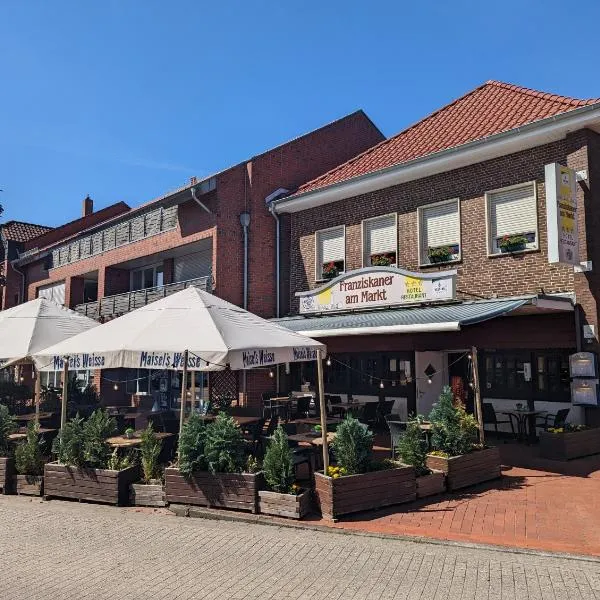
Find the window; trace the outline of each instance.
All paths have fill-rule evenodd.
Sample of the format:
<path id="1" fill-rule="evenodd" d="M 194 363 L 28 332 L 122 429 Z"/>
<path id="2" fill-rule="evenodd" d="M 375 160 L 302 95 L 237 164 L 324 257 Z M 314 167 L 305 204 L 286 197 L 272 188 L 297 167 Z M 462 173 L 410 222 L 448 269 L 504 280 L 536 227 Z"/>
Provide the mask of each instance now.
<path id="1" fill-rule="evenodd" d="M 42 387 L 61 388 L 62 386 L 62 371 L 52 371 L 48 372 L 40 371 L 40 383 Z M 90 382 L 89 371 L 85 370 L 81 370 L 77 371 L 69 371 L 69 378 L 71 381 L 74 377 L 86 387 Z"/>
<path id="2" fill-rule="evenodd" d="M 530 249 L 537 249 L 538 245 L 537 212 L 537 203 L 535 187 L 535 182 L 528 183 L 486 193 L 486 202 L 488 229 L 488 250 L 490 254 L 508 253 Z"/>
<path id="3" fill-rule="evenodd" d="M 485 351 L 481 369 L 482 383 L 482 395 L 492 398 L 523 400 L 531 399 L 541 401 L 570 402 L 569 350 L 540 350 L 531 352 L 505 351 Z"/>
<path id="4" fill-rule="evenodd" d="M 164 285 L 164 276 L 163 265 L 145 267 L 137 270 L 131 271 L 130 291 L 136 291 L 160 286 Z"/>
<path id="5" fill-rule="evenodd" d="M 397 266 L 397 218 L 396 214 L 390 214 L 385 216 L 368 219 L 363 222 L 363 266 Z"/>
<path id="6" fill-rule="evenodd" d="M 58 304 L 64 305 L 65 301 L 65 281 L 60 282 L 56 283 L 38 287 L 37 292 L 38 298 L 45 298 L 54 302 Z"/>
<path id="7" fill-rule="evenodd" d="M 459 260 L 461 251 L 460 244 L 460 211 L 458 198 L 422 207 L 418 209 L 419 215 L 420 261 L 421 265 L 433 264 Z"/>
<path id="8" fill-rule="evenodd" d="M 316 262 L 315 277 L 317 280 L 326 279 L 330 279 L 344 272 L 345 268 L 345 227 L 341 226 L 316 232 Z"/>

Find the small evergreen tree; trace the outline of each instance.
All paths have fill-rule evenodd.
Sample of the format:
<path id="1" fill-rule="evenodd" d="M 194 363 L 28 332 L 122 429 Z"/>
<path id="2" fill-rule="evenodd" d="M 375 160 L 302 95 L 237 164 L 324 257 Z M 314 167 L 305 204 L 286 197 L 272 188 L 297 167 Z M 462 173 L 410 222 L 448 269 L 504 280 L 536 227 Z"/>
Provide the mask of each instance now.
<path id="1" fill-rule="evenodd" d="M 67 422 L 61 430 L 59 434 L 55 439 L 52 447 L 52 451 L 57 457 L 59 463 L 69 466 L 84 466 L 85 461 L 84 458 L 84 420 L 77 415 Z"/>
<path id="2" fill-rule="evenodd" d="M 0 405 L 0 457 L 4 457 L 9 456 L 11 449 L 9 439 L 9 435 L 15 431 L 16 427 L 14 418 L 10 413 L 8 407 L 4 405 Z"/>
<path id="3" fill-rule="evenodd" d="M 206 469 L 206 461 L 204 455 L 204 446 L 207 426 L 201 416 L 196 413 L 192 413 L 182 429 L 179 441 L 178 450 L 178 466 L 181 473 L 187 477 L 191 476 L 193 472 Z"/>
<path id="4" fill-rule="evenodd" d="M 116 433 L 116 422 L 114 418 L 110 417 L 106 411 L 98 409 L 84 422 L 83 427 L 84 449 L 84 460 L 88 467 L 101 469 L 106 468 L 111 454 L 111 450 L 105 440 Z"/>
<path id="5" fill-rule="evenodd" d="M 477 423 L 473 416 L 468 414 L 462 406 L 455 406 L 453 402 L 453 394 L 450 386 L 444 386 L 438 401 L 433 407 L 429 419 L 432 425 L 431 430 L 432 446 L 434 450 L 446 453 L 450 456 L 456 456 L 469 453 L 477 439 Z"/>
<path id="6" fill-rule="evenodd" d="M 332 443 L 332 449 L 338 465 L 345 470 L 348 475 L 364 473 L 370 469 L 372 460 L 373 435 L 369 430 L 354 417 L 348 416 L 344 420 L 337 428 L 335 437 Z"/>
<path id="7" fill-rule="evenodd" d="M 426 475 L 429 471 L 426 466 L 427 444 L 420 427 L 420 423 L 418 418 L 414 417 L 409 420 L 407 424 L 406 432 L 400 439 L 397 447 L 399 456 L 403 463 L 414 467 L 417 476 Z"/>
<path id="8" fill-rule="evenodd" d="M 43 474 L 44 466 L 43 455 L 42 450 L 43 444 L 39 437 L 39 425 L 35 423 L 30 423 L 27 428 L 27 436 L 25 442 L 19 444 L 15 450 L 15 466 L 18 474 L 24 475 L 39 476 Z"/>
<path id="9" fill-rule="evenodd" d="M 269 444 L 264 457 L 263 464 L 263 470 L 266 481 L 271 490 L 281 493 L 289 493 L 291 489 L 295 477 L 292 452 L 289 447 L 287 436 L 283 428 L 279 426 L 274 433 L 273 438 Z"/>
<path id="10" fill-rule="evenodd" d="M 143 472 L 144 481 L 148 484 L 151 480 L 160 478 L 160 466 L 158 462 L 162 447 L 162 442 L 157 437 L 153 429 L 152 423 L 149 423 L 147 427 L 141 434 L 140 452 L 141 456 L 141 464 Z"/>
<path id="11" fill-rule="evenodd" d="M 232 418 L 224 413 L 219 413 L 213 422 L 206 426 L 204 446 L 204 457 L 209 470 L 213 473 L 241 473 L 246 463 L 244 438 L 239 427 Z"/>

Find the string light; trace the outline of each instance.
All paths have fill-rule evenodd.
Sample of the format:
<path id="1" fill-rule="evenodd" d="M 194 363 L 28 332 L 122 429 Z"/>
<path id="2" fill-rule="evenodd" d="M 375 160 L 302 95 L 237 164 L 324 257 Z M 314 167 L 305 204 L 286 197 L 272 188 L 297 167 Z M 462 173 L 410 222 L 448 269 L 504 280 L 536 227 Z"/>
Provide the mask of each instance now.
<path id="1" fill-rule="evenodd" d="M 430 378 L 428 378 L 427 381 L 428 384 L 432 384 L 432 379 Z"/>
<path id="2" fill-rule="evenodd" d="M 24 382 L 24 377 L 22 376 L 20 376 L 20 382 Z"/>
<path id="3" fill-rule="evenodd" d="M 119 388 L 118 384 L 115 383 L 113 387 L 114 390 L 117 391 L 119 390 Z"/>
<path id="4" fill-rule="evenodd" d="M 382 390 L 384 388 L 384 384 L 383 380 L 381 380 L 379 386 Z"/>
<path id="5" fill-rule="evenodd" d="M 274 373 L 273 370 L 270 370 L 269 373 L 269 377 L 272 378 L 274 377 Z"/>
<path id="6" fill-rule="evenodd" d="M 331 359 L 328 355 L 326 362 L 327 367 L 332 365 Z"/>

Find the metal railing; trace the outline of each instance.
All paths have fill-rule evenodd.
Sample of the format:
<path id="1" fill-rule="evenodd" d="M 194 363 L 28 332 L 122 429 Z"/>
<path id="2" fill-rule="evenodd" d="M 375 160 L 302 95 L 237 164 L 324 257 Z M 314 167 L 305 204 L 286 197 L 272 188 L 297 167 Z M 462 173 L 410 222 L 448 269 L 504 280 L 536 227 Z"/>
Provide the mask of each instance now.
<path id="1" fill-rule="evenodd" d="M 128 292 L 111 296 L 107 296 L 97 301 L 76 305 L 73 310 L 90 318 L 97 320 L 101 318 L 108 319 L 119 316 L 192 286 L 198 287 L 203 290 L 211 292 L 212 276 L 206 276 L 189 280 L 141 290 Z"/>

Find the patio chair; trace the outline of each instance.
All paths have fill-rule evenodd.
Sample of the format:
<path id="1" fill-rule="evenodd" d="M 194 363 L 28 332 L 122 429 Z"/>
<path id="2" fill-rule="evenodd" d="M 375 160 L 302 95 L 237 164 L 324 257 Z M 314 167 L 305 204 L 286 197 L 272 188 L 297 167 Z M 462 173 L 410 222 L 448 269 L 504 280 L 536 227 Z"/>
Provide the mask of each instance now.
<path id="1" fill-rule="evenodd" d="M 536 416 L 536 428 L 540 428 L 545 431 L 549 428 L 559 428 L 564 427 L 567 418 L 570 411 L 570 409 L 559 409 L 556 414 L 547 414 L 543 416 Z"/>
<path id="2" fill-rule="evenodd" d="M 312 398 L 309 396 L 304 396 L 298 398 L 296 402 L 296 415 L 295 413 L 296 418 L 304 418 L 308 416 L 310 409 L 310 403 Z"/>
<path id="3" fill-rule="evenodd" d="M 298 478 L 297 473 L 298 467 L 303 464 L 306 464 L 308 466 L 309 478 L 312 482 L 313 476 L 313 470 L 314 449 L 310 447 L 301 447 L 300 446 L 292 448 L 292 456 L 293 464 L 296 474 L 296 478 Z"/>
<path id="4" fill-rule="evenodd" d="M 498 434 L 498 425 L 506 424 L 510 425 L 513 437 L 516 435 L 513 420 L 513 415 L 508 415 L 509 418 L 505 420 L 499 420 L 495 411 L 493 404 L 489 403 L 482 403 L 482 414 L 484 427 L 485 429 L 485 425 L 493 425 L 495 429 L 495 433 Z"/>
<path id="5" fill-rule="evenodd" d="M 360 415 L 359 420 L 363 423 L 374 427 L 377 423 L 379 415 L 379 402 L 368 402 L 363 405 Z"/>
<path id="6" fill-rule="evenodd" d="M 244 434 L 244 439 L 250 448 L 252 454 L 256 456 L 261 448 L 262 441 L 261 438 L 266 419 L 262 418 L 257 422 L 247 426 L 246 432 Z"/>
<path id="7" fill-rule="evenodd" d="M 395 451 L 397 447 L 399 441 L 405 434 L 407 425 L 406 422 L 396 421 L 392 419 L 392 414 L 383 416 L 390 432 L 390 438 L 391 458 L 395 458 Z"/>
<path id="8" fill-rule="evenodd" d="M 394 404 L 394 400 L 385 400 L 378 403 L 378 414 L 379 412 L 378 421 L 378 425 L 379 423 L 383 424 L 386 416 L 391 414 Z"/>
<path id="9" fill-rule="evenodd" d="M 279 416 L 275 415 L 268 419 L 263 419 L 262 434 L 261 432 L 259 446 L 261 453 L 264 453 L 265 450 L 279 423 Z"/>

